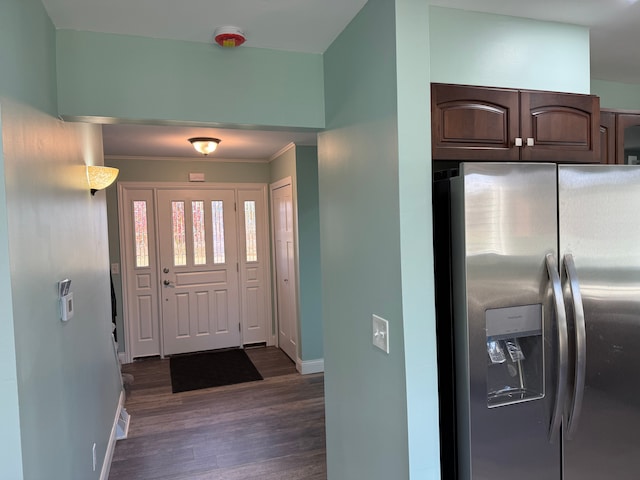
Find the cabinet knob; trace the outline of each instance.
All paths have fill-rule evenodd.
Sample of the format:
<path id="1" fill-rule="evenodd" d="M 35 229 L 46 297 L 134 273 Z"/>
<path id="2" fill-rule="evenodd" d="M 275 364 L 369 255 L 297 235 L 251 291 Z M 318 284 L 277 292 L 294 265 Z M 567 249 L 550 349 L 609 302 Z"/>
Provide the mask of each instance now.
<path id="1" fill-rule="evenodd" d="M 534 138 L 529 137 L 528 136 L 526 145 L 530 147 L 533 146 L 534 146 Z"/>
<path id="2" fill-rule="evenodd" d="M 519 137 L 516 137 L 515 140 L 514 145 L 517 147 L 522 147 L 523 145 L 523 139 Z"/>

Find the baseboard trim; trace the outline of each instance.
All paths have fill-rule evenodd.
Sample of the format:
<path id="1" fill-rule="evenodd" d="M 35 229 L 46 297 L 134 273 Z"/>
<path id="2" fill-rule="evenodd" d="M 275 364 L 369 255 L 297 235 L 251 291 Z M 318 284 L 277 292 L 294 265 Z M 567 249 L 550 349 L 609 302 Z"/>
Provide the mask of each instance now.
<path id="1" fill-rule="evenodd" d="M 125 364 L 129 362 L 127 362 L 127 357 L 126 352 L 118 352 L 118 358 L 121 364 Z"/>
<path id="2" fill-rule="evenodd" d="M 108 480 L 109 474 L 117 437 L 118 423 L 120 419 L 121 411 L 124 407 L 125 397 L 125 391 L 121 389 L 118 405 L 115 414 L 114 421 L 108 443 L 100 475 L 100 480 Z"/>
<path id="3" fill-rule="evenodd" d="M 297 360 L 296 365 L 296 370 L 303 375 L 309 374 L 320 373 L 324 372 L 324 358 L 318 359 L 305 361 Z"/>

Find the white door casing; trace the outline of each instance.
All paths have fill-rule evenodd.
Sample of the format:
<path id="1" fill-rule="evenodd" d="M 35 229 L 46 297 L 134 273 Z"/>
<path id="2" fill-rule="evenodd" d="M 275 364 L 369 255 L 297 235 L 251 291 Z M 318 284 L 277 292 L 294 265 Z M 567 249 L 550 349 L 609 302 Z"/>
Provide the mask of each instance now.
<path id="1" fill-rule="evenodd" d="M 267 197 L 266 184 L 205 184 L 120 182 L 118 188 L 121 263 L 126 361 L 139 357 L 218 348 L 255 343 L 275 344 L 271 332 L 271 295 L 269 251 Z M 185 205 L 184 261 L 174 269 L 172 256 L 161 266 L 160 242 L 163 252 L 173 252 L 171 216 L 167 219 L 172 197 Z M 193 265 L 193 222 L 191 208 L 193 201 L 207 203 L 204 214 L 207 265 Z M 210 264 L 213 257 L 211 200 L 224 203 L 224 264 Z M 137 212 L 146 211 L 146 235 L 136 234 L 133 202 L 137 202 Z M 140 265 L 139 253 L 141 240 L 147 240 L 147 252 Z M 253 217 L 247 225 L 245 202 L 249 202 L 248 211 Z M 187 324 L 196 334 L 184 334 Z M 211 335 L 207 330 L 210 326 L 217 334 Z M 160 196 L 163 209 L 158 208 Z M 242 333 L 238 327 L 238 322 L 242 323 Z"/>
<path id="2" fill-rule="evenodd" d="M 276 306 L 278 329 L 278 345 L 294 362 L 298 361 L 297 293 L 295 231 L 292 187 L 291 178 L 281 181 L 271 185 L 272 224 L 275 264 Z"/>
<path id="3" fill-rule="evenodd" d="M 162 336 L 165 355 L 240 346 L 240 332 L 237 241 L 236 234 L 235 195 L 233 190 L 163 190 L 158 190 L 158 229 L 162 291 Z"/>

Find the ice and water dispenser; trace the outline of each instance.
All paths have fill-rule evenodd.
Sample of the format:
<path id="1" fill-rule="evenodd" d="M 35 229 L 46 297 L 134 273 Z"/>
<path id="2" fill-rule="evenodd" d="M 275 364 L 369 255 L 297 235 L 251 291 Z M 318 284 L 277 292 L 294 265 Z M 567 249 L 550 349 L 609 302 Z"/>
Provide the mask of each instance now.
<path id="1" fill-rule="evenodd" d="M 495 407 L 542 398 L 544 394 L 544 361 L 542 305 L 536 304 L 485 310 L 487 357 L 487 397 L 488 407 Z"/>

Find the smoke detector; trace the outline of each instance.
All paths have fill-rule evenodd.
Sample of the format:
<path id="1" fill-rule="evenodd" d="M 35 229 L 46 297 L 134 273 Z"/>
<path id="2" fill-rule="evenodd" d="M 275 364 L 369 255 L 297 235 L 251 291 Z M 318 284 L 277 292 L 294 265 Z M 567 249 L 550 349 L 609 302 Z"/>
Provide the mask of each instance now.
<path id="1" fill-rule="evenodd" d="M 214 33 L 214 37 L 215 41 L 219 46 L 227 48 L 232 48 L 237 47 L 241 45 L 245 42 L 246 38 L 244 34 L 240 28 L 232 26 L 223 26 L 215 29 Z"/>

